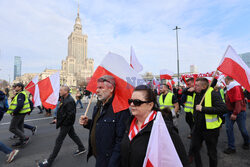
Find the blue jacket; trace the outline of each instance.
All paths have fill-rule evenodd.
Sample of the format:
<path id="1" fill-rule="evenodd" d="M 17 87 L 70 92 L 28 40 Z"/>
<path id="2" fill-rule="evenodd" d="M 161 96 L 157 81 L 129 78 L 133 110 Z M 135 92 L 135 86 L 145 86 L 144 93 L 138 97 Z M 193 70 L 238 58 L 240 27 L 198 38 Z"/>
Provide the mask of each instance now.
<path id="1" fill-rule="evenodd" d="M 0 112 L 5 113 L 8 109 L 9 108 L 8 104 L 8 100 L 6 95 L 1 91 L 0 92 Z"/>
<path id="2" fill-rule="evenodd" d="M 124 134 L 126 126 L 126 122 L 129 118 L 130 117 L 130 113 L 128 109 L 121 111 L 117 113 L 114 113 L 112 105 L 113 98 L 111 98 L 102 108 L 102 110 L 99 118 L 96 123 L 96 135 L 95 133 L 96 141 L 96 150 L 97 154 L 96 161 L 96 167 L 119 167 L 121 158 L 120 151 L 120 144 Z M 92 119 L 89 119 L 88 124 L 84 127 L 89 129 L 89 147 L 87 159 L 89 159 L 89 157 L 93 155 L 92 152 L 90 137 L 93 126 L 93 121 L 98 111 L 101 107 L 102 106 L 101 102 L 98 102 L 94 109 L 93 116 L 92 114 Z"/>

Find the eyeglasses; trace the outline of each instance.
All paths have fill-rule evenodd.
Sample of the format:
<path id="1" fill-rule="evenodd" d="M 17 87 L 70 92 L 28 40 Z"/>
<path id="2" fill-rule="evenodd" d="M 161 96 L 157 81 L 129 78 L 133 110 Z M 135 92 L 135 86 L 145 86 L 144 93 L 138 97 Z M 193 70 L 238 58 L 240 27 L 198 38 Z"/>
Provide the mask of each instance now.
<path id="1" fill-rule="evenodd" d="M 128 99 L 128 102 L 130 106 L 133 101 L 134 106 L 139 106 L 143 104 L 144 103 L 150 103 L 150 101 L 142 101 L 138 99 Z"/>

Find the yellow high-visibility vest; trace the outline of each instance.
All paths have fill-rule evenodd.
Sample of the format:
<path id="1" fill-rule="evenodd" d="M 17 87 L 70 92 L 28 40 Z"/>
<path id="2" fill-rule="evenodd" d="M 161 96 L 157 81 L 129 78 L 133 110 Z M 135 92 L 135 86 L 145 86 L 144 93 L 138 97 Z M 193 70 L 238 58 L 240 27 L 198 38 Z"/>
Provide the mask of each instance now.
<path id="1" fill-rule="evenodd" d="M 222 89 L 220 89 L 220 93 L 223 101 L 225 104 L 225 101 L 224 90 Z"/>
<path id="2" fill-rule="evenodd" d="M 207 129 L 213 129 L 218 128 L 220 127 L 222 123 L 222 119 L 216 114 L 205 114 L 206 126 Z M 205 107 L 212 107 L 212 94 L 213 88 L 210 87 L 207 91 L 205 95 Z M 196 93 L 194 93 L 193 96 L 193 103 L 194 105 L 194 101 L 195 99 Z"/>
<path id="3" fill-rule="evenodd" d="M 14 113 L 12 112 L 16 109 L 17 105 L 17 99 L 18 95 L 22 93 L 23 94 L 25 95 L 25 99 L 23 107 L 23 108 L 18 112 L 22 114 L 27 113 L 31 111 L 30 107 L 30 103 L 29 102 L 28 97 L 25 91 L 22 91 L 18 93 L 11 102 L 10 105 L 10 106 L 7 112 L 9 114 Z"/>
<path id="4" fill-rule="evenodd" d="M 193 114 L 193 97 L 189 95 L 187 95 L 187 99 L 184 105 L 184 111 L 187 112 L 192 112 Z"/>
<path id="5" fill-rule="evenodd" d="M 166 96 L 164 100 L 163 99 L 163 94 L 161 94 L 159 99 L 160 109 L 162 109 L 168 107 L 171 109 L 174 109 L 174 106 L 172 102 L 173 93 L 169 92 L 168 93 Z"/>

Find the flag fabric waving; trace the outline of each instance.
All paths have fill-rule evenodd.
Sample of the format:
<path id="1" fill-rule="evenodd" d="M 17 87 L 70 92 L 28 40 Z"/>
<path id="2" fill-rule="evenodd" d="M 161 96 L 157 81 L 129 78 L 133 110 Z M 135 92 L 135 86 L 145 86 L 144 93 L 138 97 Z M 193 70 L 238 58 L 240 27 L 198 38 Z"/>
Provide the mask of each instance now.
<path id="1" fill-rule="evenodd" d="M 56 106 L 58 102 L 59 95 L 60 83 L 60 77 L 59 72 L 56 73 L 38 82 L 38 85 L 40 93 L 40 98 L 43 106 L 48 109 L 54 109 Z"/>
<path id="2" fill-rule="evenodd" d="M 181 167 L 183 166 L 177 153 L 169 133 L 165 123 L 162 116 L 160 112 L 157 112 L 157 115 L 155 120 L 154 121 L 151 132 L 147 148 L 146 156 L 145 157 L 143 167 Z"/>
<path id="3" fill-rule="evenodd" d="M 162 69 L 161 71 L 160 69 L 160 77 L 161 81 L 163 79 L 168 79 L 168 80 L 172 79 L 172 77 L 174 73 L 166 69 Z"/>
<path id="4" fill-rule="evenodd" d="M 129 107 L 128 100 L 130 98 L 135 87 L 139 85 L 146 84 L 144 80 L 142 78 L 126 61 L 123 57 L 116 54 L 110 52 L 105 56 L 100 65 L 99 65 L 91 78 L 91 79 L 87 86 L 87 90 L 91 91 L 92 93 L 96 93 L 97 83 L 97 81 L 101 76 L 106 75 L 110 75 L 114 77 L 116 83 L 115 94 L 112 105 L 115 113 L 119 112 L 128 108 Z"/>
<path id="5" fill-rule="evenodd" d="M 249 68 L 244 62 L 239 55 L 237 55 L 236 51 L 229 45 L 222 59 L 218 68 L 217 69 L 223 73 L 229 76 L 235 80 L 239 83 L 246 89 L 249 91 L 250 91 L 250 70 Z"/>
<path id="6" fill-rule="evenodd" d="M 40 94 L 39 88 L 37 84 L 38 82 L 38 76 L 35 76 L 29 84 L 28 82 L 28 85 L 24 88 L 32 94 L 32 101 L 34 105 L 34 107 L 40 106 L 41 105 Z"/>
<path id="7" fill-rule="evenodd" d="M 135 54 L 135 52 L 132 46 L 131 47 L 130 62 L 130 66 L 137 72 L 139 73 L 140 72 L 143 70 L 143 67 L 139 62 Z"/>

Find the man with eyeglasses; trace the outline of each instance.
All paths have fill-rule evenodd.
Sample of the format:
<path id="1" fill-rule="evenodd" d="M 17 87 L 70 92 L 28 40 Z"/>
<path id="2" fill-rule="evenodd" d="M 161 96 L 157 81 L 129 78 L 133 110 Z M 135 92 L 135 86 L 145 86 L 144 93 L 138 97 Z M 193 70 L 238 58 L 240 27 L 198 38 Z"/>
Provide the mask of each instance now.
<path id="1" fill-rule="evenodd" d="M 115 80 L 112 76 L 105 75 L 98 79 L 97 84 L 97 88 L 96 92 L 97 92 L 98 101 L 95 107 L 93 112 L 92 119 L 90 119 L 86 116 L 81 116 L 79 122 L 82 125 L 86 128 L 90 130 L 89 133 L 89 145 L 88 150 L 89 148 L 87 159 L 89 159 L 93 155 L 96 159 L 96 166 L 99 167 L 99 166 L 106 167 L 120 166 L 120 145 L 126 126 L 125 124 L 129 117 L 130 113 L 128 109 L 121 111 L 115 114 L 113 110 L 112 103 L 114 98 L 116 85 Z"/>

